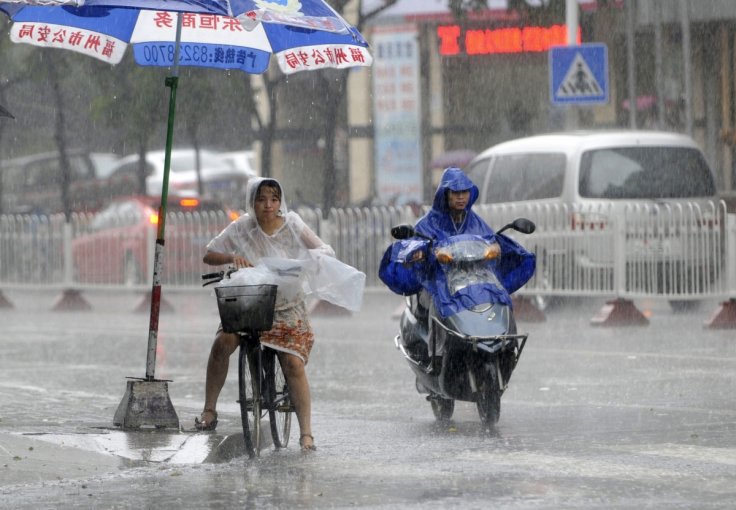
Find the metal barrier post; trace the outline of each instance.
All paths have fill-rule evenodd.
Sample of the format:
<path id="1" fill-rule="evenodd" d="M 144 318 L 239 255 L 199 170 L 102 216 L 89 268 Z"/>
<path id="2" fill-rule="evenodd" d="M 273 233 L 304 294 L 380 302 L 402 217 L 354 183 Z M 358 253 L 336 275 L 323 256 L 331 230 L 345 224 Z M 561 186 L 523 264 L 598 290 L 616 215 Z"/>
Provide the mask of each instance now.
<path id="1" fill-rule="evenodd" d="M 726 228 L 725 230 L 726 240 L 724 244 L 725 248 L 726 274 L 726 287 L 729 294 L 729 297 L 736 296 L 736 214 L 726 214 Z"/>
<path id="2" fill-rule="evenodd" d="M 649 320 L 635 307 L 632 301 L 621 297 L 626 294 L 627 261 L 626 252 L 626 223 L 625 214 L 614 218 L 613 222 L 614 234 L 614 250 L 613 281 L 615 296 L 613 300 L 607 302 L 595 316 L 590 321 L 591 325 L 598 326 L 644 326 L 649 324 Z"/>
<path id="3" fill-rule="evenodd" d="M 62 230 L 63 235 L 62 239 L 63 265 L 63 269 L 64 273 L 63 278 L 64 289 L 53 305 L 51 310 L 68 311 L 72 311 L 91 310 L 91 305 L 84 299 L 79 290 L 74 288 L 74 274 L 72 242 L 73 236 L 73 230 L 71 221 L 67 221 L 63 223 Z"/>
<path id="4" fill-rule="evenodd" d="M 711 329 L 736 329 L 736 214 L 727 214 L 726 219 L 725 238 L 724 247 L 726 286 L 728 294 L 727 299 L 723 301 L 709 319 L 704 323 L 704 327 Z"/>

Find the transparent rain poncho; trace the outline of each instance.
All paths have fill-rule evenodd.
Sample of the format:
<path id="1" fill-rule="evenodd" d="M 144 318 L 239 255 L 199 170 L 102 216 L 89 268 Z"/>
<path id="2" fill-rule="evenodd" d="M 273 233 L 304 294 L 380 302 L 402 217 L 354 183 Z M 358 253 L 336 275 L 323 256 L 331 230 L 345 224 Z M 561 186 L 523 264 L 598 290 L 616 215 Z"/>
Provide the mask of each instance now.
<path id="1" fill-rule="evenodd" d="M 258 187 L 266 179 L 256 178 L 249 181 L 247 191 L 247 213 L 234 221 L 208 243 L 207 250 L 222 253 L 242 255 L 255 267 L 242 269 L 233 274 L 229 280 L 225 280 L 219 285 L 250 285 L 270 283 L 279 285 L 276 303 L 276 310 L 289 308 L 303 302 L 308 294 L 354 311 L 360 308 L 365 280 L 364 274 L 334 258 L 334 251 L 313 232 L 295 212 L 288 211 L 283 189 L 279 184 L 281 191 L 281 202 L 279 213 L 285 220 L 283 225 L 270 236 L 261 229 L 256 220 L 254 205 Z"/>

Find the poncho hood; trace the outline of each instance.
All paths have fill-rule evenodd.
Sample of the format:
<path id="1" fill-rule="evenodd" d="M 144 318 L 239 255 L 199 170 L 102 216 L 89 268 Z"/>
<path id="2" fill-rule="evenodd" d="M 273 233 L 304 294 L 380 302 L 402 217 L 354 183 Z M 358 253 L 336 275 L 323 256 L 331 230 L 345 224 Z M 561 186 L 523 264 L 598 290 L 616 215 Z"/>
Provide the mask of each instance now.
<path id="1" fill-rule="evenodd" d="M 420 219 L 415 228 L 420 233 L 436 239 L 443 239 L 450 235 L 463 234 L 492 235 L 493 232 L 471 208 L 479 196 L 479 189 L 462 170 L 458 168 L 450 167 L 445 170 L 437 189 L 432 207 L 428 213 Z M 461 223 L 455 224 L 450 216 L 447 195 L 447 191 L 463 191 L 470 190 L 470 196 L 465 209 L 465 217 Z"/>
<path id="2" fill-rule="evenodd" d="M 459 191 L 470 190 L 470 197 L 465 209 L 469 210 L 478 198 L 479 194 L 479 189 L 461 169 L 454 167 L 449 167 L 443 173 L 435 195 L 432 208 L 439 211 L 445 212 L 449 211 L 447 196 L 447 191 Z"/>
<path id="3" fill-rule="evenodd" d="M 264 181 L 268 181 L 274 183 L 280 191 L 281 198 L 279 210 L 279 216 L 285 216 L 288 211 L 284 190 L 280 183 L 275 179 L 258 177 L 249 179 L 246 189 L 246 194 L 247 200 L 246 207 L 246 211 L 251 218 L 256 218 L 254 206 L 257 192 L 259 187 Z"/>

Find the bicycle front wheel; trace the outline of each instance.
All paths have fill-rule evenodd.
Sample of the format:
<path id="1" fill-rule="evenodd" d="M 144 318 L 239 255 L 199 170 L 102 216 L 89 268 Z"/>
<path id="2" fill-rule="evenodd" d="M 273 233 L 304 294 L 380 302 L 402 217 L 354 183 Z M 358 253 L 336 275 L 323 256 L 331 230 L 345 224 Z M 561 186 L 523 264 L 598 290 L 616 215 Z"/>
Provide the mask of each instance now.
<path id="1" fill-rule="evenodd" d="M 277 355 L 275 351 L 267 348 L 266 352 L 264 365 L 268 389 L 266 399 L 268 403 L 268 408 L 271 431 L 273 441 L 276 448 L 283 448 L 287 447 L 289 440 L 293 407 L 291 401 L 286 380 Z"/>
<path id="2" fill-rule="evenodd" d="M 238 371 L 239 387 L 239 401 L 245 448 L 248 455 L 252 458 L 260 455 L 261 437 L 261 397 L 260 384 L 261 350 L 257 348 L 250 348 L 246 343 L 242 341 L 239 353 L 239 367 Z"/>

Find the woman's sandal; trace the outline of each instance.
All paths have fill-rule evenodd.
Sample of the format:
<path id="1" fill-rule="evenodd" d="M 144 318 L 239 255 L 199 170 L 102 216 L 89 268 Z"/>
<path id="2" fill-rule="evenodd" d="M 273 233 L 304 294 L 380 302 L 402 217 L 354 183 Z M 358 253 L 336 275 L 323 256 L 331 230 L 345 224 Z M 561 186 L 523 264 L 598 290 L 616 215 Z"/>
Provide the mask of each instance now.
<path id="1" fill-rule="evenodd" d="M 218 415 L 216 411 L 212 409 L 204 409 L 200 416 L 201 420 L 195 417 L 195 429 L 199 431 L 215 431 L 218 421 Z M 209 413 L 213 416 L 212 420 L 208 422 L 204 420 L 203 416 L 205 413 Z"/>
<path id="2" fill-rule="evenodd" d="M 310 434 L 301 434 L 299 441 L 300 446 L 302 451 L 306 452 L 311 451 L 316 451 L 317 449 L 315 445 L 314 444 L 314 439 L 312 435 Z M 304 445 L 304 440 L 305 436 L 311 440 L 311 444 Z"/>

